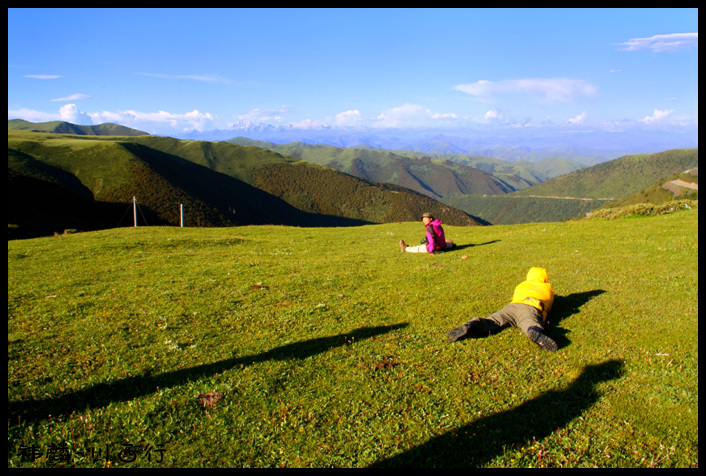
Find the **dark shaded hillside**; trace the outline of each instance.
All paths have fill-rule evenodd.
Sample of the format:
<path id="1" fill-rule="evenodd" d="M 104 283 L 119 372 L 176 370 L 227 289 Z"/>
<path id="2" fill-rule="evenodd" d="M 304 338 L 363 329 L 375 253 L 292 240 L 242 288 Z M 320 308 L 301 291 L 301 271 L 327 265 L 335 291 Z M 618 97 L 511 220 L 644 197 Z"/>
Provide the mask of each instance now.
<path id="1" fill-rule="evenodd" d="M 358 178 L 351 175 L 257 147 L 234 144 L 226 142 L 184 141 L 168 138 L 143 137 L 130 140 L 181 157 L 227 175 L 238 178 L 284 200 L 299 209 L 312 213 L 335 217 L 343 217 L 378 223 L 393 221 L 416 221 L 426 209 L 446 210 L 456 223 L 473 226 L 481 223 L 469 215 L 407 188 Z M 419 204 L 410 206 L 411 201 Z"/>
<path id="2" fill-rule="evenodd" d="M 22 150 L 8 149 L 8 174 L 10 223 L 19 226 L 11 229 L 13 236 L 22 237 L 61 232 L 65 229 L 89 230 L 132 225 L 132 198 L 137 196 L 140 211 L 138 221 L 140 225 L 180 225 L 179 205 L 184 204 L 185 226 L 230 226 L 250 224 L 278 224 L 308 226 L 336 226 L 357 225 L 363 222 L 345 217 L 327 217 L 304 212 L 276 197 L 241 181 L 178 157 L 138 144 L 126 142 L 80 142 L 81 147 L 47 147 L 32 141 L 16 145 Z"/>
<path id="3" fill-rule="evenodd" d="M 256 184 L 260 188 L 283 199 L 302 210 L 319 214 L 350 217 L 370 222 L 381 223 L 401 221 L 418 221 L 424 212 L 429 212 L 442 219 L 444 223 L 461 226 L 473 226 L 480 225 L 479 221 L 465 213 L 434 200 L 424 195 L 399 186 L 375 183 L 342 174 L 330 169 L 312 167 L 301 164 L 276 164 L 259 167 L 255 173 Z"/>
<path id="4" fill-rule="evenodd" d="M 336 218 L 312 215 L 266 192 L 240 180 L 198 165 L 185 159 L 138 144 L 128 143 L 124 146 L 143 161 L 142 165 L 132 169 L 133 180 L 129 180 L 126 186 L 106 197 L 110 200 L 123 202 L 130 199 L 133 195 L 143 197 L 142 201 L 160 212 L 160 217 L 175 226 L 179 221 L 179 210 L 175 204 L 182 203 L 189 204 L 187 210 L 188 221 L 186 226 L 227 226 L 251 224 L 276 224 L 310 226 L 355 225 L 361 222 L 343 217 Z"/>
<path id="5" fill-rule="evenodd" d="M 8 223 L 13 225 L 8 228 L 8 239 L 27 238 L 50 235 L 56 232 L 61 234 L 66 230 L 80 230 L 87 231 L 118 227 L 123 219 L 122 227 L 131 224 L 131 217 L 125 217 L 129 207 L 124 203 L 99 202 L 51 181 L 47 181 L 16 173 L 8 168 Z"/>
<path id="6" fill-rule="evenodd" d="M 93 200 L 93 192 L 88 188 L 72 173 L 45 161 L 33 157 L 30 150 L 26 153 L 8 147 L 8 174 L 12 173 L 15 177 L 24 176 L 55 185 L 65 189 L 84 199 Z"/>
<path id="7" fill-rule="evenodd" d="M 263 165 L 285 163 L 297 163 L 298 159 L 284 156 L 270 150 L 221 142 L 195 141 L 187 141 L 164 137 L 147 136 L 128 139 L 132 142 L 182 158 L 194 163 L 243 181 L 254 186 L 252 171 Z"/>
<path id="8" fill-rule="evenodd" d="M 180 225 L 179 205 L 184 204 L 185 226 L 226 226 L 256 224 L 277 224 L 301 226 L 347 226 L 394 220 L 417 220 L 424 211 L 442 212 L 460 224 L 475 225 L 479 224 L 464 213 L 406 189 L 367 182 L 315 164 L 309 164 L 265 150 L 222 143 L 190 142 L 167 138 L 143 137 L 102 138 L 16 131 L 8 131 L 8 183 L 13 192 L 9 196 L 9 208 L 21 200 L 24 213 L 15 214 L 9 223 L 20 226 L 10 229 L 18 236 L 32 232 L 61 231 L 68 228 L 82 230 L 131 225 L 132 219 L 124 220 L 125 209 L 130 207 L 133 196 L 137 197 L 142 218 L 150 225 Z M 64 213 L 64 204 L 77 203 L 73 212 Z M 104 206 L 115 203 L 123 205 L 119 207 Z M 266 183 L 268 190 L 257 188 Z"/>
<path id="9" fill-rule="evenodd" d="M 506 173 L 502 178 L 482 170 L 447 160 L 440 160 L 427 157 L 406 157 L 386 150 L 358 148 L 344 148 L 319 145 L 315 146 L 298 143 L 280 145 L 237 138 L 228 143 L 254 145 L 266 148 L 286 156 L 330 167 L 336 170 L 370 181 L 399 185 L 436 199 L 452 194 L 502 194 L 517 190 L 516 184 L 521 183 L 522 188 L 531 185 L 523 179 Z"/>
<path id="10" fill-rule="evenodd" d="M 179 225 L 179 204 L 186 204 L 187 226 L 229 226 L 241 224 L 253 224 L 276 223 L 282 217 L 267 210 L 260 210 L 264 197 L 257 196 L 265 194 L 238 180 L 222 175 L 179 158 L 136 144 L 122 144 L 134 157 L 139 157 L 139 162 L 132 164 L 129 170 L 130 176 L 122 186 L 102 195 L 103 200 L 127 203 L 131 201 L 133 196 L 139 197 L 140 203 L 155 213 L 161 224 Z M 250 207 L 245 212 L 244 196 L 260 199 L 257 204 Z M 272 207 L 275 211 L 280 208 Z"/>

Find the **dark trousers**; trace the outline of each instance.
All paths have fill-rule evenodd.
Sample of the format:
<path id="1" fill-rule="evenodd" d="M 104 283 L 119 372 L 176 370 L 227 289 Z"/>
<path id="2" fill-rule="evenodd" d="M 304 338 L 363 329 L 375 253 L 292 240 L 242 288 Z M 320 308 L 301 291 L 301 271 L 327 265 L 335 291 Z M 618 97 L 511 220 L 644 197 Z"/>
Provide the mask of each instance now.
<path id="1" fill-rule="evenodd" d="M 479 323 L 476 328 L 479 332 L 486 332 L 491 333 L 499 331 L 503 327 L 509 325 L 519 328 L 526 336 L 531 327 L 535 327 L 544 330 L 542 315 L 538 309 L 528 304 L 516 303 L 510 303 L 503 308 L 484 318 L 475 318 L 469 322 L 478 321 Z"/>

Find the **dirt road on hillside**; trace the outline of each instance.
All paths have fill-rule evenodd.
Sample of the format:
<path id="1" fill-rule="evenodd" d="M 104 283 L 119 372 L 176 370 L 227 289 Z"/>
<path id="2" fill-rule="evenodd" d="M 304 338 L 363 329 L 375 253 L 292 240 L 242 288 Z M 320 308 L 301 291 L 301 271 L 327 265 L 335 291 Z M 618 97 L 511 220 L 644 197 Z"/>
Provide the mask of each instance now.
<path id="1" fill-rule="evenodd" d="M 527 197 L 542 198 L 557 199 L 578 200 L 591 201 L 595 200 L 610 201 L 615 200 L 615 198 L 591 198 L 569 197 L 551 196 L 529 195 L 524 195 L 522 196 L 513 196 L 513 198 L 520 198 Z"/>

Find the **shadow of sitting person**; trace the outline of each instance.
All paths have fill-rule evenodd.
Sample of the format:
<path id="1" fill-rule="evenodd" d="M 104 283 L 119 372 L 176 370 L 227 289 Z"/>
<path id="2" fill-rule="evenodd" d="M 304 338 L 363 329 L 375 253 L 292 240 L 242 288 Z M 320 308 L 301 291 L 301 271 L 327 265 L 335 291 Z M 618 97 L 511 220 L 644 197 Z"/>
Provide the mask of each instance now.
<path id="1" fill-rule="evenodd" d="M 431 439 L 425 443 L 399 454 L 375 463 L 370 467 L 481 467 L 505 452 L 507 447 L 522 448 L 549 436 L 556 430 L 565 426 L 588 410 L 600 399 L 601 395 L 597 388 L 600 383 L 620 378 L 623 372 L 623 362 L 619 360 L 611 360 L 598 364 L 586 366 L 579 377 L 566 390 L 550 390 L 509 410 L 478 419 L 461 427 Z"/>
<path id="2" fill-rule="evenodd" d="M 487 245 L 499 242 L 500 240 L 493 240 L 488 242 L 473 244 L 456 244 L 456 246 L 450 250 L 448 251 L 453 251 L 460 250 L 473 247 Z"/>

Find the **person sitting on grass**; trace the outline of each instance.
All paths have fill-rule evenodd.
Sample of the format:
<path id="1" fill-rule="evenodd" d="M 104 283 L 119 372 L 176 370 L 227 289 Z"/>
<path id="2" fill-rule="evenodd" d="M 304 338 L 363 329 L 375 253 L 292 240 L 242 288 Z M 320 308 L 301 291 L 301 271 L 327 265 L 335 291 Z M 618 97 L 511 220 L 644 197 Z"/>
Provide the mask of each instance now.
<path id="1" fill-rule="evenodd" d="M 552 285 L 548 281 L 548 274 L 545 268 L 533 267 L 529 271 L 526 279 L 515 288 L 511 303 L 500 310 L 483 319 L 475 317 L 470 321 L 449 331 L 446 337 L 451 343 L 467 337 L 488 335 L 499 330 L 507 324 L 518 328 L 534 342 L 547 351 L 553 352 L 557 350 L 558 346 L 555 341 L 544 334 L 544 323 L 555 299 Z"/>
<path id="2" fill-rule="evenodd" d="M 402 252 L 419 253 L 432 253 L 439 251 L 449 250 L 456 247 L 452 240 L 446 240 L 444 231 L 441 225 L 441 220 L 435 218 L 429 213 L 422 214 L 422 220 L 425 226 L 426 232 L 426 236 L 421 245 L 417 246 L 408 246 L 402 239 L 399 244 Z"/>

